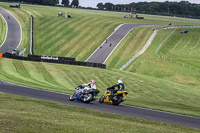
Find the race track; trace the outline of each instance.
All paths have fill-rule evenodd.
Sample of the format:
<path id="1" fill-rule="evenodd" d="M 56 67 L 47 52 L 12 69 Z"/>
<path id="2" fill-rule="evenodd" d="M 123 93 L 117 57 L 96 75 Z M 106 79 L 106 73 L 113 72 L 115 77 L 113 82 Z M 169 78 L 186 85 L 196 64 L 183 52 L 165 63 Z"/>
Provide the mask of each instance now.
<path id="1" fill-rule="evenodd" d="M 41 99 L 46 100 L 53 101 L 66 104 L 82 107 L 96 110 L 113 113 L 123 115 L 131 116 L 136 117 L 149 119 L 174 124 L 200 129 L 200 118 L 170 113 L 148 109 L 124 105 L 114 106 L 110 104 L 100 104 L 99 102 L 95 101 L 92 102 L 88 104 L 83 103 L 78 101 L 74 101 L 72 102 L 67 99 L 69 99 L 69 95 L 61 93 L 52 92 L 43 90 L 35 89 L 27 87 L 21 86 L 6 82 L 2 81 L 0 81 L 0 92 L 14 94 L 24 96 Z"/>
<path id="2" fill-rule="evenodd" d="M 0 13 L 3 17 L 7 24 L 7 35 L 5 40 L 2 45 L 1 43 L 0 46 L 0 53 L 11 52 L 16 49 L 20 45 L 21 41 L 22 35 L 21 27 L 19 23 L 12 14 L 9 13 L 9 12 L 2 8 L 0 8 Z"/>
<path id="3" fill-rule="evenodd" d="M 121 25 L 106 39 L 93 53 L 86 61 L 87 62 L 102 63 L 103 65 L 115 49 L 126 36 L 133 28 L 140 26 L 154 26 L 151 24 L 142 24 L 132 23 L 128 23 L 130 24 L 125 24 Z"/>

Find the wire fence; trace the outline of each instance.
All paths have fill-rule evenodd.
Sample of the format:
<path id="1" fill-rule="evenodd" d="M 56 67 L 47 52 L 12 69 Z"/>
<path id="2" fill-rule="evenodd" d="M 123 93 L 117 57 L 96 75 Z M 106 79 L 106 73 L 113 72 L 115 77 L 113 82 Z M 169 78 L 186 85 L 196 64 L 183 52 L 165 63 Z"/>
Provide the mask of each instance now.
<path id="1" fill-rule="evenodd" d="M 188 68 L 190 70 L 195 72 L 200 73 L 200 67 L 194 66 L 183 62 L 183 61 L 176 59 L 169 58 L 160 54 L 157 56 L 164 61 L 166 61 L 180 66 L 184 68 Z"/>

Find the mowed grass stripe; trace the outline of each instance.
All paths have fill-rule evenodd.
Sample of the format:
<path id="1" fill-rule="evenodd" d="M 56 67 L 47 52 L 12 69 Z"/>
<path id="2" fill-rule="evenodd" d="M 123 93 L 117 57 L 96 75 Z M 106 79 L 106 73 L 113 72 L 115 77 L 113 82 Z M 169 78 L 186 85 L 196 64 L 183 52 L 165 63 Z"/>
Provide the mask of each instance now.
<path id="1" fill-rule="evenodd" d="M 124 116 L 108 113 L 83 108 L 47 101 L 41 100 L 25 97 L 2 93 L 0 96 L 1 101 L 0 108 L 1 119 L 0 120 L 0 132 L 19 132 L 23 133 L 30 132 L 49 132 L 47 133 L 54 132 L 70 132 L 68 131 L 74 132 L 101 133 L 105 131 L 105 127 L 110 124 L 110 128 L 106 129 L 107 132 L 112 133 L 121 132 L 125 133 L 136 132 L 161 133 L 159 132 L 167 133 L 171 132 L 182 133 L 197 133 L 200 131 L 197 129 L 189 128 L 181 126 L 168 124 L 160 122 L 149 120 L 136 118 L 132 117 Z M 80 126 L 76 126 L 78 122 Z"/>
<path id="2" fill-rule="evenodd" d="M 38 66 L 33 63 L 28 62 L 24 62 L 24 66 L 25 64 L 29 69 L 28 68 L 29 72 L 28 70 L 30 77 L 28 77 L 34 80 L 38 83 L 43 84 L 52 85 L 52 83 L 48 81 L 45 80 L 45 78 L 41 73 L 40 69 L 39 69 L 36 67 Z"/>
<path id="3" fill-rule="evenodd" d="M 89 21 L 89 23 L 88 22 L 81 26 L 86 27 L 84 31 L 79 32 L 76 37 L 80 39 L 81 40 L 69 40 L 71 41 L 67 42 L 67 45 L 61 45 L 64 47 L 60 47 L 61 51 L 60 51 L 61 53 L 65 51 L 67 51 L 67 56 L 73 57 L 77 57 L 77 54 L 82 54 L 82 48 L 87 47 L 88 47 L 93 44 L 94 45 L 92 42 L 88 41 L 88 38 L 93 38 L 95 40 L 97 38 L 96 34 L 102 34 L 98 29 L 97 33 L 95 34 L 92 32 L 93 30 L 96 26 L 96 25 L 100 25 L 103 20 L 97 20 L 99 21 L 93 20 L 94 21 Z M 90 23 L 92 23 L 92 24 L 88 24 Z M 78 53 L 77 51 L 78 49 Z"/>
<path id="4" fill-rule="evenodd" d="M 69 29 L 65 31 L 66 33 L 67 34 L 63 34 L 62 33 L 63 37 L 61 35 L 61 39 L 58 43 L 54 42 L 57 44 L 53 47 L 51 47 L 50 51 L 57 51 L 54 53 L 58 54 L 57 53 L 61 54 L 64 52 L 62 51 L 66 51 L 68 52 L 72 50 L 74 47 L 75 49 L 76 43 L 76 41 L 72 41 L 74 40 L 71 38 L 78 37 L 76 38 L 85 37 L 85 34 L 83 33 L 84 31 L 79 32 L 77 29 L 73 28 L 67 28 Z M 87 23 L 82 22 L 81 25 L 87 26 Z M 70 33 L 71 33 L 71 35 L 67 35 Z M 80 41 L 79 44 L 81 44 Z M 63 38 L 65 39 L 62 39 Z M 69 41 L 66 41 L 67 40 Z"/>
<path id="5" fill-rule="evenodd" d="M 200 32 L 200 31 L 194 29 L 192 30 L 191 28 L 190 32 L 191 30 L 190 34 L 182 34 L 178 32 L 174 33 L 174 35 L 170 38 L 169 42 L 160 49 L 161 54 L 165 55 L 166 57 L 171 58 L 172 56 L 170 55 L 173 55 L 174 60 L 175 58 L 178 62 L 178 60 L 182 60 L 184 57 L 184 60 L 188 59 L 188 61 L 192 59 L 193 59 L 193 62 L 189 63 L 191 64 L 195 63 L 196 68 L 197 67 L 200 67 L 200 64 L 194 62 L 194 59 L 196 59 L 198 63 L 200 61 L 199 58 L 200 56 L 195 54 L 193 55 L 190 54 L 190 48 L 196 46 L 198 43 L 198 46 L 200 46 L 199 40 L 200 40 L 197 34 L 198 33 Z M 197 49 L 199 48 L 200 51 L 200 47 L 198 47 L 195 49 L 199 50 Z M 176 38 L 177 40 L 177 41 L 175 40 Z"/>
<path id="6" fill-rule="evenodd" d="M 114 26 L 112 30 L 110 27 L 110 25 L 107 25 L 107 27 L 104 27 L 101 31 L 101 27 L 95 27 L 95 24 L 94 27 L 88 30 L 89 34 L 87 34 L 87 33 L 83 35 L 85 38 L 85 39 L 78 43 L 79 42 L 75 43 L 75 42 L 73 43 L 78 45 L 77 46 L 75 50 L 79 50 L 74 52 L 72 52 L 72 57 L 76 56 L 77 60 L 85 61 L 99 45 L 106 39 L 103 38 L 106 38 L 113 32 Z M 85 48 L 86 47 L 89 49 L 86 51 L 81 50 Z M 71 55 L 65 54 L 65 56 L 71 56 Z M 94 29 L 99 29 L 97 30 L 92 30 Z M 68 44 L 71 45 L 73 44 Z M 100 23 L 99 25 L 101 25 Z"/>
<path id="7" fill-rule="evenodd" d="M 199 37 L 197 40 L 199 29 L 190 29 L 190 34 L 182 34 L 179 32 L 175 31 L 175 33 L 168 39 L 166 44 L 165 44 L 163 43 L 165 39 L 171 32 L 173 30 L 165 30 L 159 31 L 157 35 L 150 46 L 145 53 L 138 58 L 129 65 L 125 70 L 128 71 L 134 72 L 140 74 L 146 75 L 163 79 L 179 83 L 186 85 L 191 85 L 194 87 L 199 87 L 200 85 L 200 79 L 198 71 L 197 73 L 197 69 L 200 65 L 199 56 L 199 54 L 197 54 L 189 55 L 189 51 L 191 47 L 189 44 L 186 48 L 182 48 L 188 43 L 187 39 L 193 42 L 191 42 L 192 47 L 198 43 L 199 41 Z M 156 53 L 156 50 L 159 46 L 162 42 L 163 46 Z M 160 57 L 165 56 L 165 60 Z M 161 55 L 161 56 L 156 56 L 158 55 L 156 54 Z M 191 64 L 191 68 L 190 70 L 190 66 Z"/>
<path id="8" fill-rule="evenodd" d="M 41 35 L 46 37 L 42 38 L 44 40 L 48 40 L 49 38 L 48 39 L 49 35 L 51 37 L 56 34 L 60 33 L 61 29 L 62 31 L 66 28 L 64 27 L 69 27 L 69 26 L 71 23 L 76 24 L 75 22 L 79 21 L 76 19 L 70 19 L 72 20 L 65 19 L 61 19 L 61 17 L 58 21 L 58 18 L 54 18 L 53 20 L 55 20 L 51 23 L 50 24 L 47 20 L 45 24 L 49 25 L 45 27 L 44 27 L 39 28 L 42 29 Z"/>
<path id="9" fill-rule="evenodd" d="M 78 43 L 80 42 L 79 40 L 75 41 L 73 47 L 69 47 L 66 49 L 70 50 L 69 55 L 69 56 L 73 57 L 77 57 L 77 55 L 81 52 L 83 48 L 88 46 L 88 44 L 93 44 L 92 42 L 88 41 L 86 41 L 90 38 L 96 38 L 97 33 L 98 34 L 102 34 L 102 32 L 100 32 L 100 31 L 95 34 L 92 32 L 96 26 L 96 25 L 100 25 L 103 21 L 103 20 L 96 21 L 94 20 L 90 26 L 88 24 L 84 25 L 88 27 L 84 29 L 86 30 L 81 32 L 80 33 L 77 37 L 80 38 L 81 42 L 82 43 Z"/>
<path id="10" fill-rule="evenodd" d="M 60 26 L 60 29 L 58 26 L 59 31 L 60 30 L 59 32 L 56 30 L 60 36 L 59 38 L 62 40 L 67 40 L 68 38 L 67 39 L 65 35 L 68 35 L 70 33 L 72 34 L 69 36 L 73 36 L 73 37 L 76 35 L 73 35 L 79 33 L 75 31 L 77 30 L 69 27 L 72 27 L 68 25 L 70 24 L 64 24 Z M 50 38 L 45 42 L 40 42 L 43 44 L 42 49 L 50 49 L 48 50 L 52 51 L 51 48 L 52 47 L 56 47 L 57 51 L 59 47 L 59 44 L 55 41 L 57 41 L 57 35 L 55 32 L 54 36 L 52 33 L 51 36 L 47 36 Z M 84 21 L 88 20 L 86 19 L 81 20 L 83 21 L 78 21 L 74 22 L 74 28 L 76 24 L 79 25 L 84 24 Z M 66 29 L 63 30 L 63 28 L 65 28 L 66 26 Z M 63 33 L 66 32 L 68 33 Z M 44 32 L 46 32 L 45 30 Z M 67 29 L 69 30 L 66 30 Z"/>
<path id="11" fill-rule="evenodd" d="M 37 80 L 42 81 L 38 82 L 31 78 L 28 79 L 18 73 L 24 69 L 19 66 L 15 66 L 14 70 L 12 65 L 13 61 L 9 59 L 0 59 L 1 68 L 0 73 L 7 73 L 4 75 L 0 74 L 0 78 L 7 81 L 24 85 L 36 88 L 47 89 L 49 90 L 63 92 L 71 94 L 74 93 L 74 88 L 83 83 L 88 83 L 92 79 L 96 80 L 97 88 L 101 91 L 100 95 L 104 94 L 105 89 L 111 86 L 116 83 L 119 78 L 125 83 L 126 89 L 129 93 L 127 99 L 126 104 L 162 110 L 192 115 L 196 116 L 200 116 L 199 112 L 200 106 L 198 101 L 200 100 L 200 91 L 199 87 L 192 87 L 189 85 L 183 85 L 172 82 L 165 80 L 161 80 L 157 78 L 153 78 L 146 76 L 135 74 L 128 72 L 122 72 L 114 71 L 92 68 L 88 69 L 87 67 L 79 67 L 75 66 L 45 63 L 32 62 L 32 64 L 36 66 L 31 68 L 31 71 L 37 73 Z M 25 68 L 31 67 L 22 61 L 18 61 L 23 63 Z M 14 63 L 17 65 L 19 63 Z M 9 77 L 6 75 L 9 74 Z M 41 82 L 45 82 L 43 84 Z"/>
<path id="12" fill-rule="evenodd" d="M 50 85 L 47 85 L 43 82 L 42 81 L 41 85 L 39 81 L 35 82 L 35 80 L 29 78 L 25 78 L 21 76 L 18 76 L 21 74 L 17 73 L 13 75 L 12 72 L 17 70 L 14 69 L 10 70 L 11 69 L 7 69 L 5 66 L 4 67 L 1 63 L 0 68 L 5 70 L 2 72 L 1 71 L 1 76 L 5 77 L 2 79 L 4 80 L 13 79 L 11 78 L 15 79 L 15 83 L 20 84 L 23 80 L 23 85 L 27 85 L 31 84 L 35 86 L 47 87 Z M 9 65 L 12 67 L 12 64 Z M 31 83 L 30 81 L 31 79 Z"/>

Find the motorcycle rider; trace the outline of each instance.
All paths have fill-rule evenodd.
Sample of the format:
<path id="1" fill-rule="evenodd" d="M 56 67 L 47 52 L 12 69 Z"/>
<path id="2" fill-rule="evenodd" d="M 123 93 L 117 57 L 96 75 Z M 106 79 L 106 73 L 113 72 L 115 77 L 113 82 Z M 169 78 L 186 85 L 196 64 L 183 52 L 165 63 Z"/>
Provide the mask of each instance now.
<path id="1" fill-rule="evenodd" d="M 110 90 L 111 94 L 112 95 L 116 93 L 118 91 L 124 91 L 124 87 L 125 88 L 123 83 L 122 80 L 118 80 L 117 84 L 112 86 L 112 87 L 107 88 L 107 90 Z M 118 90 L 115 90 L 115 87 L 118 87 Z"/>
<path id="2" fill-rule="evenodd" d="M 95 80 L 90 80 L 90 82 L 86 84 L 83 84 L 83 85 L 79 86 L 77 89 L 76 93 L 78 94 L 78 92 L 81 94 L 81 93 L 85 93 L 87 90 L 89 90 L 89 89 L 96 89 Z M 79 87 L 80 87 L 80 88 Z M 79 88 L 79 89 L 78 89 Z"/>

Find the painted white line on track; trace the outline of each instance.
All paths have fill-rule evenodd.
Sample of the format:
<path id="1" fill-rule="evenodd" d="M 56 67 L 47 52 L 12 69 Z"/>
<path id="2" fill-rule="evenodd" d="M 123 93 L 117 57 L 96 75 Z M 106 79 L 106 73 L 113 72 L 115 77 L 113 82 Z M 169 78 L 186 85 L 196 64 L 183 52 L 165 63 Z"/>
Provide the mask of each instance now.
<path id="1" fill-rule="evenodd" d="M 120 41 L 110 53 L 103 63 L 104 64 L 114 51 L 118 46 L 126 37 L 135 27 L 134 27 L 129 30 L 129 31 Z"/>
<path id="2" fill-rule="evenodd" d="M 101 46 L 106 42 L 106 40 L 110 38 L 120 27 L 124 25 L 125 24 L 120 24 L 119 26 L 115 28 L 114 32 L 105 40 L 104 41 L 93 53 L 89 56 L 85 62 L 87 62 L 91 56 L 93 56 L 95 53 L 100 47 Z M 103 62 L 103 64 L 104 64 L 104 63 Z"/>
<path id="3" fill-rule="evenodd" d="M 22 30 L 21 25 L 18 20 L 19 19 L 16 19 L 17 18 L 13 15 L 7 10 L 6 10 L 11 16 L 15 18 L 16 22 L 17 21 L 20 27 L 21 36 L 20 41 L 16 49 L 20 46 L 22 39 Z M 3 9 L 3 8 L 2 7 L 2 9 Z M 4 10 L 5 10 L 5 9 L 4 8 Z"/>
<path id="4" fill-rule="evenodd" d="M 9 82 L 8 81 L 0 80 L 2 85 L 3 83 L 1 82 L 4 82 L 12 85 L 17 86 L 25 87 L 30 89 L 44 91 L 54 93 L 65 95 L 70 96 L 70 94 L 63 93 L 61 92 L 57 92 L 48 90 L 42 89 L 33 88 L 28 86 L 20 85 Z"/>
<path id="5" fill-rule="evenodd" d="M 1 13 L 0 14 L 4 20 L 6 24 L 6 35 L 3 42 L 0 47 L 1 48 L 5 42 L 7 38 L 8 29 L 8 25 L 7 22 Z"/>
<path id="6" fill-rule="evenodd" d="M 126 37 L 135 27 L 139 27 L 150 26 L 156 26 L 154 25 L 142 25 L 138 26 L 135 26 L 131 29 L 130 30 L 120 41 L 111 52 L 104 62 L 103 61 L 103 65 L 108 59 L 114 51 L 118 46 Z M 127 24 L 133 24 L 131 23 L 124 23 Z M 124 25 L 124 24 L 123 23 L 123 25 Z"/>
<path id="7" fill-rule="evenodd" d="M 127 106 L 128 107 L 141 109 L 146 110 L 158 112 L 169 114 L 172 114 L 181 116 L 193 118 L 200 119 L 200 117 L 189 116 L 187 115 L 180 114 L 168 112 L 157 110 L 150 109 L 141 107 L 134 106 L 122 104 L 119 105 L 123 106 Z M 70 94 L 63 93 L 59 92 L 57 92 L 46 90 L 33 88 L 21 85 L 19 85 L 9 82 L 2 80 L 0 80 L 2 84 L 2 82 L 3 82 L 17 86 L 26 87 L 31 89 L 36 90 L 44 91 L 52 93 L 60 94 L 68 96 L 70 96 Z M 0 92 L 0 93 L 4 93 L 2 92 Z M 97 99 L 96 101 L 98 101 Z"/>

